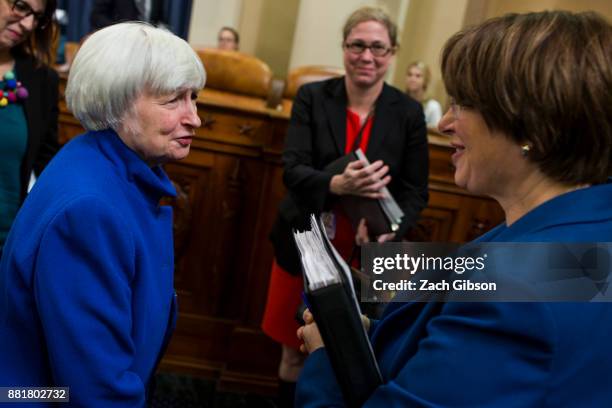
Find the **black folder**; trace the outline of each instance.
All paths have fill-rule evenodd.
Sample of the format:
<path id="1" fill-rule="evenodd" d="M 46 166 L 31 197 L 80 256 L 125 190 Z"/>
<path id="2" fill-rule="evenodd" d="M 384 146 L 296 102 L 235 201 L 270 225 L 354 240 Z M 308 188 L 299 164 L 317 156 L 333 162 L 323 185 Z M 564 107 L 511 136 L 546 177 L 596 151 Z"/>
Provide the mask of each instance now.
<path id="1" fill-rule="evenodd" d="M 359 307 L 350 278 L 350 270 L 328 240 L 322 223 L 313 216 L 311 216 L 312 231 L 295 233 L 296 243 L 300 253 L 304 275 L 305 292 L 309 305 L 322 337 L 333 369 L 347 406 L 358 407 L 362 405 L 376 388 L 382 384 L 382 378 L 368 336 L 362 323 Z M 334 276 L 331 280 L 318 282 L 318 288 L 312 288 L 313 280 L 309 268 L 314 267 L 309 262 L 308 257 L 323 258 Z M 316 238 L 317 245 L 304 245 L 304 233 Z M 311 252 L 314 247 L 318 247 L 317 251 Z"/>
<path id="2" fill-rule="evenodd" d="M 372 236 L 378 236 L 386 233 L 395 232 L 398 228 L 404 214 L 394 199 L 385 187 L 384 190 L 386 197 L 381 199 L 374 199 L 365 197 L 350 195 L 339 196 L 339 201 L 344 211 L 351 221 L 352 226 L 356 230 L 359 223 L 362 218 L 366 219 L 368 229 L 368 233 Z M 369 164 L 369 162 L 360 148 L 328 164 L 323 170 L 333 174 L 341 174 L 350 162 L 360 159 Z"/>

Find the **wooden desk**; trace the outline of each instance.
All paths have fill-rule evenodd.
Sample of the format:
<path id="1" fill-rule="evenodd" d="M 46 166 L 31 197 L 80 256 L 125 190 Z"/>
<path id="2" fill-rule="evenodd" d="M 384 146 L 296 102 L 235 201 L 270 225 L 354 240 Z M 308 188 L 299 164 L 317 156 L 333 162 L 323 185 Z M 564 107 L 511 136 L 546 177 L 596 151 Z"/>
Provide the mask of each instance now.
<path id="1" fill-rule="evenodd" d="M 266 109 L 266 100 L 212 90 L 203 90 L 198 96 L 198 111 L 203 124 L 197 131 L 188 158 L 180 162 L 166 165 L 166 170 L 177 187 L 178 197 L 171 201 L 175 211 L 175 284 L 179 297 L 179 318 L 176 332 L 161 365 L 161 370 L 188 373 L 218 380 L 218 388 L 264 393 L 275 393 L 280 347 L 265 336 L 259 328 L 264 309 L 270 268 L 273 251 L 267 237 L 276 216 L 277 206 L 283 196 L 281 153 L 289 117 L 291 102 L 284 100 L 280 110 Z M 418 226 L 409 235 L 412 240 L 465 242 L 474 238 L 499 222 L 503 213 L 494 201 L 468 194 L 454 185 L 450 157 L 453 151 L 445 136 L 430 134 L 430 204 L 424 212 Z M 63 143 L 84 131 L 68 111 L 62 99 L 65 81 L 61 81 L 60 138 Z"/>

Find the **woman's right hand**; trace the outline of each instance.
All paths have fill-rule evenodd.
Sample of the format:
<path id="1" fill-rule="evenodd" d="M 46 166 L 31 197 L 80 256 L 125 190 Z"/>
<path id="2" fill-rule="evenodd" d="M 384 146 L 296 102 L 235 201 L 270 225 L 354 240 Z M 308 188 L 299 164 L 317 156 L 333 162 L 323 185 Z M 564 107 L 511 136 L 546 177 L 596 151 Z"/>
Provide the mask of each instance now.
<path id="1" fill-rule="evenodd" d="M 367 166 L 359 159 L 348 164 L 343 173 L 339 174 L 333 176 L 330 183 L 330 191 L 337 195 L 354 195 L 377 199 L 382 198 L 383 194 L 380 190 L 388 184 L 391 180 L 391 176 L 387 174 L 390 169 L 381 159 Z"/>

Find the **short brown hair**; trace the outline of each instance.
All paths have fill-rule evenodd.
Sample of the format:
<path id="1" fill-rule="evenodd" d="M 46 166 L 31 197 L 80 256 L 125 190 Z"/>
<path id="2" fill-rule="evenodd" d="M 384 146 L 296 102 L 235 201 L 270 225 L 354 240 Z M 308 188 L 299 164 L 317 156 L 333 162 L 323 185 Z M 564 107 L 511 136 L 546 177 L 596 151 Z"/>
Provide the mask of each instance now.
<path id="1" fill-rule="evenodd" d="M 442 52 L 442 75 L 448 94 L 459 104 L 479 111 L 489 127 L 503 132 L 519 144 L 528 143 L 532 145 L 528 156 L 547 177 L 569 185 L 604 182 L 612 172 L 612 26 L 595 12 L 574 13 L 562 11 L 546 11 L 525 14 L 511 14 L 488 20 L 477 26 L 460 31 L 448 40 Z"/>
<path id="2" fill-rule="evenodd" d="M 219 36 L 223 31 L 227 31 L 229 32 L 233 35 L 236 45 L 239 45 L 239 34 L 237 30 L 233 28 L 228 26 L 223 26 L 219 31 Z"/>
<path id="3" fill-rule="evenodd" d="M 343 27 L 343 41 L 346 41 L 352 29 L 358 24 L 369 21 L 375 21 L 386 27 L 391 43 L 391 47 L 397 47 L 397 26 L 390 18 L 388 14 L 382 9 L 378 7 L 364 6 L 353 12 L 348 18 Z"/>
<path id="4" fill-rule="evenodd" d="M 22 43 L 14 47 L 14 52 L 18 54 L 28 54 L 33 56 L 39 64 L 43 64 L 50 65 L 54 63 L 52 60 L 54 42 L 58 34 L 57 26 L 53 19 L 56 10 L 57 0 L 47 0 L 43 12 L 43 16 L 50 21 L 44 28 L 36 28 L 28 38 Z"/>

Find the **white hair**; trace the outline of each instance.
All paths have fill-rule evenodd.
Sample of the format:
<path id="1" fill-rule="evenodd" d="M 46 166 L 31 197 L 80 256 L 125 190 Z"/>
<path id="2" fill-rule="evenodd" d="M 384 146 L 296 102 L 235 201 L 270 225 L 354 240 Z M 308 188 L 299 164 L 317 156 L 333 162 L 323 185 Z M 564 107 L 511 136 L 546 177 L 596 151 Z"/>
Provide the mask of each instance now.
<path id="1" fill-rule="evenodd" d="M 79 49 L 70 70 L 65 94 L 68 107 L 85 128 L 89 130 L 116 129 L 126 115 L 130 113 L 135 99 L 145 91 L 158 95 L 170 94 L 182 89 L 190 89 L 197 91 L 204 87 L 206 76 L 201 60 L 187 42 L 168 31 L 143 22 L 130 22 L 111 25 L 92 34 Z"/>

